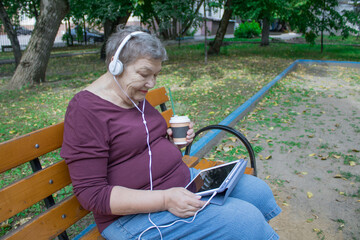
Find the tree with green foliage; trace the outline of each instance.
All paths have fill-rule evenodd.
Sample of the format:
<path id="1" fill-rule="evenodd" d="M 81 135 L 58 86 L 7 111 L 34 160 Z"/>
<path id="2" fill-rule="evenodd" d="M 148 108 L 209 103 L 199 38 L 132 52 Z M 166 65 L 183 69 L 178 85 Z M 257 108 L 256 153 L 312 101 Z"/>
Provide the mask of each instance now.
<path id="1" fill-rule="evenodd" d="M 21 52 L 20 45 L 17 36 L 16 31 L 8 13 L 7 14 L 6 8 L 3 4 L 1 0 L 0 3 L 0 18 L 3 24 L 8 37 L 11 43 L 11 44 L 13 51 L 16 67 L 20 63 L 21 55 L 22 55 Z"/>
<path id="2" fill-rule="evenodd" d="M 66 18 L 71 19 L 75 22 L 81 24 L 85 30 L 85 22 L 91 26 L 98 26 L 102 25 L 104 29 L 104 42 L 102 46 L 100 55 L 101 59 L 105 59 L 105 50 L 106 42 L 108 38 L 115 30 L 117 25 L 122 24 L 126 24 L 132 12 L 134 11 L 136 2 L 138 2 L 134 0 L 130 1 L 122 0 L 98 0 L 94 1 L 80 0 L 69 0 L 70 6 L 70 11 Z"/>
<path id="3" fill-rule="evenodd" d="M 355 0 L 355 1 L 352 2 L 353 6 L 353 9 L 351 10 L 345 10 L 343 11 L 343 15 L 345 19 L 345 21 L 354 26 L 352 29 L 356 31 L 352 31 L 353 33 L 357 33 L 357 39 L 359 39 L 360 31 L 360 1 Z M 356 28 L 357 27 L 358 29 L 357 32 L 355 28 Z"/>
<path id="4" fill-rule="evenodd" d="M 202 19 L 199 13 L 200 8 L 204 1 L 204 0 L 147 0 L 143 1 L 138 1 L 138 3 L 134 15 L 141 17 L 141 22 L 149 26 L 149 28 L 156 32 L 158 31 L 164 39 L 173 39 L 180 38 L 187 34 L 188 30 L 193 26 L 199 26 Z"/>
<path id="5" fill-rule="evenodd" d="M 253 20 L 262 21 L 261 44 L 261 46 L 269 46 L 270 25 L 273 20 L 277 18 L 282 19 L 287 18 L 290 8 L 288 1 L 284 0 L 256 0 L 250 1 L 238 0 L 234 0 L 234 14 L 241 17 L 241 18 L 246 20 L 249 19 Z"/>
<path id="6" fill-rule="evenodd" d="M 25 15 L 31 18 L 32 17 L 38 18 L 39 7 L 40 7 L 39 1 L 33 0 L 35 1 L 29 0 L 9 0 L 4 2 L 0 0 L 0 19 L 4 26 L 6 32 L 11 44 L 13 51 L 16 67 L 19 63 L 22 55 L 19 42 L 17 36 L 16 31 L 16 27 L 18 27 L 20 22 L 20 15 Z"/>
<path id="7" fill-rule="evenodd" d="M 19 89 L 27 85 L 31 85 L 35 82 L 39 83 L 45 81 L 45 75 L 48 62 L 50 57 L 50 53 L 58 30 L 61 22 L 69 10 L 68 0 L 55 0 L 49 1 L 45 0 L 41 0 L 40 5 L 40 13 L 27 48 L 22 57 L 20 63 L 17 67 L 13 76 L 9 84 L 9 87 L 15 89 Z"/>
<path id="8" fill-rule="evenodd" d="M 301 32 L 305 34 L 305 38 L 307 42 L 314 44 L 316 39 L 320 34 L 321 42 L 321 52 L 323 52 L 323 37 L 325 33 L 332 35 L 341 34 L 345 38 L 347 38 L 351 32 L 356 32 L 356 30 L 347 24 L 347 21 L 343 14 L 343 13 L 336 11 L 339 4 L 338 0 L 305 0 L 297 1 L 299 0 L 294 1 L 293 10 L 289 21 L 292 27 L 297 29 Z"/>

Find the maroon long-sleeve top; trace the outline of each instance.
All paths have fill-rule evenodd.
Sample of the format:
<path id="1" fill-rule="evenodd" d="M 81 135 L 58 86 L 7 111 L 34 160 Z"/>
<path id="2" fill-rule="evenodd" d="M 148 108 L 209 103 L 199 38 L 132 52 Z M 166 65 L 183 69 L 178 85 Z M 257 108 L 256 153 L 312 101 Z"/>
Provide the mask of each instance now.
<path id="1" fill-rule="evenodd" d="M 110 205 L 110 194 L 113 186 L 121 186 L 134 189 L 150 189 L 149 170 L 149 157 L 146 139 L 146 132 L 140 112 L 136 108 L 124 109 L 86 90 L 78 93 L 70 102 L 65 116 L 64 137 L 62 148 L 60 153 L 68 165 L 75 194 L 83 207 L 93 212 L 100 233 L 109 225 L 119 217 L 111 214 Z M 181 152 L 166 137 L 166 123 L 161 114 L 146 101 L 145 108 L 145 116 L 150 136 L 150 143 L 152 155 L 152 166 L 153 188 L 157 190 L 175 187 L 184 187 L 190 180 L 190 173 L 188 167 L 183 163 Z M 138 106 L 142 107 L 142 101 Z"/>

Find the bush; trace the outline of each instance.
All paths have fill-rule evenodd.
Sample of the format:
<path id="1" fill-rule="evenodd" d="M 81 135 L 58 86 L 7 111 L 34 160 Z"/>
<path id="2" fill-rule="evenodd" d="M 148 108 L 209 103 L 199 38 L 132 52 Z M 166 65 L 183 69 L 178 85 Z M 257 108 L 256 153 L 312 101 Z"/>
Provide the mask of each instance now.
<path id="1" fill-rule="evenodd" d="M 234 36 L 238 38 L 251 38 L 259 36 L 261 33 L 261 29 L 259 23 L 258 23 L 253 20 L 252 22 L 246 22 L 241 24 L 235 29 Z"/>
<path id="2" fill-rule="evenodd" d="M 317 35 L 312 31 L 307 32 L 305 34 L 305 38 L 306 42 L 307 42 L 313 45 L 315 44 L 315 42 Z"/>

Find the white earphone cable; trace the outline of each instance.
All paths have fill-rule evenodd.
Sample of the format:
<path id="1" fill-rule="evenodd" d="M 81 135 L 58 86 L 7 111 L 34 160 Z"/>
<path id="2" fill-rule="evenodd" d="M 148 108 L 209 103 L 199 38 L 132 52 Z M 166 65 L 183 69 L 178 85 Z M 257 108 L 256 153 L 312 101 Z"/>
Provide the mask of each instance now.
<path id="1" fill-rule="evenodd" d="M 121 90 L 133 104 L 142 115 L 143 124 L 144 124 L 147 136 L 146 140 L 147 140 L 148 151 L 149 159 L 149 172 L 150 188 L 151 192 L 153 190 L 152 171 L 152 154 L 150 146 L 150 136 L 145 117 L 145 112 L 144 114 L 145 108 L 145 98 L 143 102 L 142 111 L 128 95 L 123 89 L 116 79 L 114 75 L 113 78 L 114 80 Z M 151 219 L 150 213 L 149 212 L 148 218 L 150 222 L 153 226 L 152 227 L 157 228 L 162 240 L 162 235 L 160 230 L 158 227 Z"/>

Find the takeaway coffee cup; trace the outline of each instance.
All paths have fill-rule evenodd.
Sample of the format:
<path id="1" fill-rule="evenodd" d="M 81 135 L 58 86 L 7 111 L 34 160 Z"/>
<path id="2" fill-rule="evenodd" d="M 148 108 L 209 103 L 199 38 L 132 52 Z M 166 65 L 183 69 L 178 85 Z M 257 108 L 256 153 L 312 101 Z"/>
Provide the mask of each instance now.
<path id="1" fill-rule="evenodd" d="M 186 140 L 187 132 L 189 128 L 190 120 L 187 116 L 178 116 L 176 115 L 172 117 L 171 118 L 169 122 L 172 130 L 174 143 L 178 145 L 187 143 Z"/>

